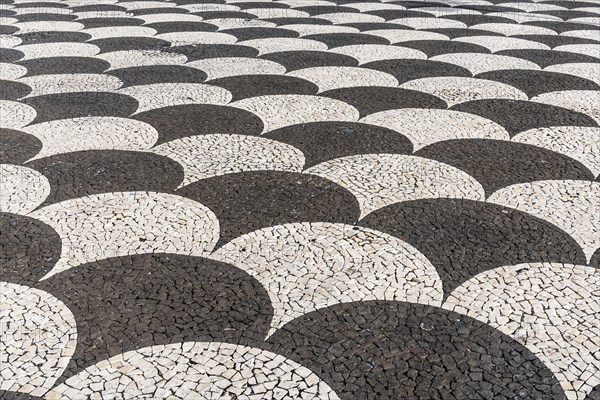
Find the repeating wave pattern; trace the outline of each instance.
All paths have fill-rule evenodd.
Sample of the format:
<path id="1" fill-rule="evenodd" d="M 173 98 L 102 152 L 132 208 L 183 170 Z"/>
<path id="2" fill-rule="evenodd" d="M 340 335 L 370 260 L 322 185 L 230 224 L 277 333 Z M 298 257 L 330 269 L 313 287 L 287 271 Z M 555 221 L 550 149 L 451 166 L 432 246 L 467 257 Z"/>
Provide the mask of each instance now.
<path id="1" fill-rule="evenodd" d="M 595 0 L 170 0 L 166 1 L 72 0 L 0 0 L 0 399 L 378 399 L 556 399 L 595 400 L 600 398 L 600 179 L 600 4 Z"/>

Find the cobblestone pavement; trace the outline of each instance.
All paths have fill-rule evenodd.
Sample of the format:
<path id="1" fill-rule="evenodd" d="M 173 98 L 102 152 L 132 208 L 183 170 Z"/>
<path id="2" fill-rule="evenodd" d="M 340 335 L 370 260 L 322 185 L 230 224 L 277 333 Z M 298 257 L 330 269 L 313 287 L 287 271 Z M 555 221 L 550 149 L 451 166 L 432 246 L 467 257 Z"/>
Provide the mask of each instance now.
<path id="1" fill-rule="evenodd" d="M 344 400 L 461 399 L 600 399 L 600 2 L 596 0 L 367 0 L 203 0 L 135 1 L 100 0 L 0 0 L 0 328 L 0 399 L 339 399 Z"/>

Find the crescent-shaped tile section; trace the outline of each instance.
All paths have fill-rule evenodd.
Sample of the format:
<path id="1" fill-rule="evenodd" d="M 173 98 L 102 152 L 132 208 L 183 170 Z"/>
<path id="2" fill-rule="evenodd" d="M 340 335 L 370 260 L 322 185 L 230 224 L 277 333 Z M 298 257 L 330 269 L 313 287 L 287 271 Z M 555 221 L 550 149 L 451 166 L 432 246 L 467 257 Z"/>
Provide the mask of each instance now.
<path id="1" fill-rule="evenodd" d="M 155 128 L 148 124 L 128 118 L 110 117 L 89 117 L 63 119 L 29 125 L 21 130 L 39 139 L 42 143 L 42 150 L 35 155 L 35 159 L 71 152 L 87 150 L 132 150 L 139 151 L 149 149 L 158 139 L 158 134 Z"/>
<path id="2" fill-rule="evenodd" d="M 78 334 L 77 347 L 61 380 L 74 375 L 93 364 L 124 352 L 148 346 L 165 345 L 186 341 L 218 341 L 238 343 L 265 339 L 274 312 L 267 292 L 256 278 L 230 264 L 200 257 L 161 253 L 113 257 L 81 265 L 51 277 L 37 286 L 59 297 L 71 310 L 77 323 Z"/>
<path id="3" fill-rule="evenodd" d="M 333 181 L 351 191 L 360 204 L 362 218 L 374 211 L 395 203 L 412 200 L 431 198 L 450 198 L 480 200 L 485 199 L 484 190 L 480 183 L 466 173 L 448 165 L 433 160 L 412 156 L 392 154 L 368 154 L 341 158 L 325 162 L 305 170 L 305 173 L 317 175 Z"/>
<path id="4" fill-rule="evenodd" d="M 215 342 L 186 342 L 177 344 L 152 346 L 124 353 L 94 365 L 54 389 L 48 396 L 69 400 L 97 395 L 103 398 L 125 395 L 137 398 L 198 398 L 202 399 L 221 398 L 277 398 L 285 400 L 302 399 L 317 399 L 340 400 L 335 392 L 314 373 L 301 365 L 278 354 L 257 348 L 239 345 Z"/>
<path id="5" fill-rule="evenodd" d="M 345 400 L 375 398 L 387 400 L 409 398 L 433 398 L 451 395 L 457 398 L 476 398 L 484 393 L 490 398 L 504 399 L 517 398 L 521 392 L 542 399 L 550 394 L 559 399 L 566 399 L 559 383 L 552 373 L 533 353 L 516 341 L 490 326 L 464 315 L 432 306 L 390 301 L 363 301 L 351 303 L 344 303 L 310 313 L 287 324 L 267 340 L 277 352 L 313 370 Z"/>
<path id="6" fill-rule="evenodd" d="M 66 41 L 68 42 L 54 42 L 50 43 L 28 44 L 16 47 L 16 49 L 22 52 L 25 56 L 20 60 L 25 60 L 37 58 L 53 57 L 58 54 L 62 57 L 92 57 L 99 53 L 100 49 L 96 46 L 92 44 Z"/>
<path id="7" fill-rule="evenodd" d="M 153 84 L 128 87 L 119 90 L 118 93 L 122 95 L 126 95 L 138 101 L 138 107 L 135 113 L 139 113 L 153 109 L 188 104 L 205 104 L 224 105 L 230 102 L 232 97 L 231 93 L 225 89 L 210 85 L 198 83 L 159 83 Z"/>
<path id="8" fill-rule="evenodd" d="M 263 122 L 257 115 L 243 109 L 226 106 L 207 104 L 184 104 L 159 108 L 135 114 L 132 118 L 150 125 L 158 131 L 158 139 L 155 145 L 160 145 L 170 141 L 199 135 L 216 134 L 245 135 L 260 135 L 264 128 Z"/>
<path id="9" fill-rule="evenodd" d="M 338 158 L 360 154 L 392 153 L 403 154 L 410 154 L 412 150 L 412 144 L 409 139 L 393 130 L 379 126 L 360 123 L 346 122 L 315 122 L 312 123 L 293 125 L 266 133 L 264 137 L 272 139 L 289 144 L 301 150 L 305 158 L 304 168 L 312 167 L 323 162 Z M 344 100 L 353 92 L 330 92 L 331 97 L 335 94 L 345 95 Z"/>
<path id="10" fill-rule="evenodd" d="M 50 182 L 51 190 L 42 206 L 63 201 L 100 193 L 134 191 L 146 191 L 171 192 L 184 180 L 184 169 L 179 163 L 167 157 L 147 152 L 116 150 L 92 150 L 71 152 L 43 158 L 27 163 L 27 167 L 31 168 L 41 173 Z"/>
<path id="11" fill-rule="evenodd" d="M 394 87 L 398 86 L 398 82 L 395 77 L 384 72 L 366 68 L 350 67 L 335 67 L 319 67 L 303 69 L 291 72 L 287 75 L 307 80 L 314 83 L 318 86 L 320 91 L 324 91 L 348 87 L 365 86 L 373 86 Z"/>
<path id="12" fill-rule="evenodd" d="M 439 305 L 443 296 L 441 283 L 435 269 L 425 257 L 411 246 L 392 236 L 375 231 L 344 224 L 320 223 L 296 223 L 276 226 L 256 231 L 233 240 L 213 253 L 210 257 L 220 261 L 228 262 L 249 273 L 263 285 L 269 294 L 274 311 L 270 334 L 275 332 L 287 323 L 312 311 L 340 303 L 367 300 L 398 300 L 426 304 Z M 377 248 L 377 255 L 371 254 L 371 248 Z"/>
<path id="13" fill-rule="evenodd" d="M 37 208 L 46 198 L 50 193 L 50 185 L 47 178 L 36 170 L 23 166 L 7 164 L 0 164 L 0 212 L 20 214 L 27 214 Z"/>
<path id="14" fill-rule="evenodd" d="M 537 70 L 541 68 L 533 62 L 514 57 L 493 54 L 477 53 L 452 53 L 435 56 L 431 58 L 434 61 L 439 61 L 457 65 L 466 68 L 474 75 L 489 71 L 513 69 L 530 69 Z"/>
<path id="15" fill-rule="evenodd" d="M 17 64 L 1 62 L 0 65 L 0 79 L 9 80 L 15 80 L 27 74 L 27 69 L 23 66 Z"/>
<path id="16" fill-rule="evenodd" d="M 219 225 L 215 215 L 206 207 L 199 203 L 176 195 L 151 192 L 115 192 L 95 195 L 74 199 L 40 208 L 29 215 L 49 225 L 60 235 L 62 242 L 62 254 L 52 271 L 45 276 L 45 278 L 84 263 L 121 255 L 139 254 L 149 252 L 169 252 L 192 255 L 200 255 L 211 251 L 218 239 Z"/>
<path id="17" fill-rule="evenodd" d="M 581 247 L 584 253 L 589 260 L 600 245 L 600 183 L 596 182 L 573 180 L 551 180 L 518 184 L 499 190 L 491 195 L 488 201 L 523 211 L 543 219 L 559 227 L 573 237 Z"/>
<path id="18" fill-rule="evenodd" d="M 564 64 L 559 64 L 548 66 L 544 70 L 561 73 L 568 74 L 581 77 L 595 82 L 600 86 L 600 63 L 568 63 Z"/>
<path id="19" fill-rule="evenodd" d="M 216 135 L 200 135 L 171 141 L 153 148 L 152 152 L 172 159 L 183 166 L 185 177 L 179 186 L 184 186 L 199 180 L 221 175 L 245 171 L 262 170 L 273 170 L 299 172 L 304 168 L 304 156 L 300 150 L 280 142 L 261 137 L 242 135 L 214 134 Z"/>
<path id="20" fill-rule="evenodd" d="M 566 90 L 562 91 L 541 94 L 533 98 L 532 101 L 548 104 L 576 111 L 586 115 L 590 117 L 600 124 L 600 90 Z"/>
<path id="21" fill-rule="evenodd" d="M 420 109 L 406 108 L 395 110 L 383 111 L 369 115 L 361 119 L 360 122 L 384 127 L 394 130 L 410 139 L 416 151 L 417 150 L 437 142 L 453 139 L 468 139 L 472 138 L 508 140 L 510 135 L 503 127 L 491 120 L 469 113 L 438 109 Z"/>
<path id="22" fill-rule="evenodd" d="M 466 172 L 482 184 L 488 196 L 500 189 L 518 183 L 555 179 L 557 180 L 574 179 L 594 181 L 595 176 L 585 165 L 574 159 L 553 151 L 530 145 L 502 140 L 480 139 L 460 139 L 439 142 L 426 147 L 414 154 L 418 156 L 435 160 L 455 167 Z"/>
<path id="23" fill-rule="evenodd" d="M 382 111 L 406 108 L 439 109 L 443 109 L 447 108 L 447 103 L 442 99 L 431 94 L 420 91 L 394 87 L 370 86 L 360 86 L 330 90 L 321 93 L 321 95 L 343 101 L 353 106 L 359 110 L 362 117 Z"/>
<path id="24" fill-rule="evenodd" d="M 558 379 L 568 395 L 574 398 L 582 398 L 600 383 L 600 368 L 594 360 L 600 336 L 597 327 L 597 318 L 600 302 L 594 294 L 600 292 L 600 276 L 595 268 L 576 265 L 552 263 L 534 263 L 503 267 L 484 272 L 472 278 L 454 290 L 444 304 L 444 308 L 468 315 L 501 331 L 521 343 L 546 364 Z"/>
<path id="25" fill-rule="evenodd" d="M 541 147 L 566 155 L 582 163 L 597 177 L 600 175 L 600 128 L 567 126 L 565 127 L 556 127 L 533 129 L 518 134 L 511 139 L 517 142 L 525 143 Z"/>
<path id="26" fill-rule="evenodd" d="M 109 116 L 112 117 L 127 117 L 134 113 L 138 109 L 139 103 L 135 98 L 122 94 L 110 92 L 85 92 L 49 94 L 41 96 L 29 97 L 22 101 L 26 104 L 19 103 L 20 106 L 27 107 L 27 118 L 32 112 L 34 121 L 28 121 L 36 124 L 63 119 Z M 19 113 L 23 110 L 17 110 Z"/>
<path id="27" fill-rule="evenodd" d="M 0 100 L 0 114 L 2 117 L 0 120 L 0 128 L 15 129 L 19 129 L 29 124 L 35 119 L 37 114 L 36 110 L 32 107 L 22 103 L 13 101 Z"/>
<path id="28" fill-rule="evenodd" d="M 556 73 L 544 70 L 540 71 L 534 70 L 518 70 L 502 70 L 483 73 L 478 75 L 477 78 L 485 79 L 504 83 L 515 87 L 523 91 L 530 97 L 534 97 L 544 93 L 560 91 L 575 90 L 587 91 L 590 90 L 600 90 L 600 86 L 592 80 L 564 73 Z M 588 93 L 582 93 L 583 96 Z"/>
<path id="29" fill-rule="evenodd" d="M 512 135 L 531 129 L 548 127 L 567 126 L 597 127 L 598 123 L 591 115 L 561 106 L 542 103 L 538 101 L 528 101 L 508 99 L 481 99 L 458 104 L 452 107 L 452 110 L 474 114 L 494 121 L 501 125 Z M 573 99 L 573 103 L 582 103 L 586 104 L 586 100 Z"/>
<path id="30" fill-rule="evenodd" d="M 445 101 L 449 107 L 465 102 L 482 99 L 496 99 L 500 98 L 520 100 L 527 100 L 528 98 L 526 94 L 520 90 L 507 84 L 474 78 L 460 77 L 437 77 L 435 78 L 425 78 L 409 81 L 401 85 L 402 88 L 424 92 L 435 96 Z"/>
<path id="31" fill-rule="evenodd" d="M 222 58 L 210 58 L 191 62 L 185 65 L 201 70 L 206 73 L 209 80 L 227 77 L 244 75 L 267 74 L 284 74 L 286 71 L 285 67 L 273 61 L 253 58 L 237 57 L 226 57 Z"/>
<path id="32" fill-rule="evenodd" d="M 427 58 L 426 54 L 418 50 L 416 50 L 399 46 L 390 46 L 378 44 L 359 44 L 337 47 L 331 51 L 333 52 L 350 56 L 358 60 L 360 64 L 364 64 L 370 62 L 392 59 L 425 59 Z"/>
<path id="33" fill-rule="evenodd" d="M 58 234 L 49 226 L 40 221 L 27 216 L 8 213 L 0 213 L 0 262 L 3 281 L 25 285 L 31 285 L 35 283 L 51 270 L 60 257 L 61 251 L 61 240 Z"/>
<path id="34" fill-rule="evenodd" d="M 172 52 L 167 52 L 155 50 L 123 50 L 121 51 L 106 52 L 96 56 L 96 58 L 106 61 L 111 64 L 111 69 L 116 69 L 141 66 L 150 65 L 176 65 L 185 63 L 188 59 L 183 55 Z"/>
<path id="35" fill-rule="evenodd" d="M 250 171 L 204 179 L 179 189 L 177 194 L 196 200 L 210 208 L 216 215 L 220 224 L 220 237 L 217 247 L 239 236 L 264 227 L 293 222 L 338 222 L 350 224 L 356 223 L 360 215 L 359 205 L 353 194 L 342 186 L 326 178 L 308 174 L 280 171 Z"/>
<path id="36" fill-rule="evenodd" d="M 40 396 L 45 394 L 62 374 L 74 351 L 77 341 L 77 328 L 73 315 L 67 306 L 57 298 L 44 291 L 19 284 L 0 282 L 0 320 L 3 338 L 0 342 L 0 350 L 5 363 L 10 359 L 10 368 L 2 368 L 2 379 L 0 383 L 0 389 Z"/>
<path id="37" fill-rule="evenodd" d="M 19 130 L 0 128 L 0 163 L 9 164 L 21 164 L 33 157 L 40 152 L 42 148 L 42 144 L 40 140 L 34 136 Z"/>
<path id="38" fill-rule="evenodd" d="M 456 199 L 424 199 L 393 204 L 372 213 L 360 221 L 359 225 L 384 232 L 400 238 L 413 246 L 427 257 L 436 268 L 443 282 L 446 295 L 462 283 L 481 272 L 504 265 L 513 265 L 522 261 L 531 262 L 559 262 L 586 265 L 586 258 L 577 242 L 560 228 L 545 220 L 515 209 L 484 202 Z"/>
<path id="39" fill-rule="evenodd" d="M 264 125 L 263 133 L 288 126 L 303 123 L 323 121 L 357 121 L 359 117 L 359 112 L 353 107 L 341 101 L 318 96 L 300 95 L 278 95 L 274 96 L 260 96 L 238 101 L 230 104 L 233 107 L 239 108 L 250 112 L 260 117 Z"/>

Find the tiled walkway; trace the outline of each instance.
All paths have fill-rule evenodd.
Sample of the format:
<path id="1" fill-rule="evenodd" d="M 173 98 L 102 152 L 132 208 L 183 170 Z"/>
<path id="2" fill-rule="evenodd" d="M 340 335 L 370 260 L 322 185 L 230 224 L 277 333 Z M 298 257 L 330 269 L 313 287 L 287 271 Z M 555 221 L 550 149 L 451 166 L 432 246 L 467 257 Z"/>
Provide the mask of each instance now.
<path id="1" fill-rule="evenodd" d="M 463 399 L 600 399 L 600 149 L 600 3 L 596 0 L 397 0 L 205 0 L 135 1 L 99 0 L 0 0 L 0 304 L 0 399 L 340 399 L 344 400 Z"/>

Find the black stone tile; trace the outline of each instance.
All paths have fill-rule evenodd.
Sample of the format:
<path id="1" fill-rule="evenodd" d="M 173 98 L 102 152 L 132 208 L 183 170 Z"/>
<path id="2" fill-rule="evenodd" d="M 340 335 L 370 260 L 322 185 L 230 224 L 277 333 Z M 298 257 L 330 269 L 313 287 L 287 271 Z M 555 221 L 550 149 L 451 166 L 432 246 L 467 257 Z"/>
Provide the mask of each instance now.
<path id="1" fill-rule="evenodd" d="M 255 171 L 222 175 L 197 181 L 178 190 L 177 194 L 196 200 L 210 208 L 216 215 L 220 224 L 220 238 L 217 247 L 222 245 L 237 237 L 262 228 L 293 222 L 336 222 L 353 224 L 358 220 L 360 213 L 358 202 L 350 192 L 333 182 L 314 175 L 275 171 Z"/>
<path id="2" fill-rule="evenodd" d="M 22 58 L 24 55 L 21 51 L 9 48 L 0 48 L 0 62 L 7 63 L 11 63 L 16 61 Z M 0 34 L 2 34 L 2 32 L 0 29 Z"/>
<path id="3" fill-rule="evenodd" d="M 124 83 L 123 87 L 158 83 L 201 83 L 205 81 L 207 76 L 206 73 L 200 70 L 182 65 L 153 65 L 149 66 L 145 66 L 122 68 L 109 71 L 108 74 L 115 76 L 120 79 Z"/>
<path id="4" fill-rule="evenodd" d="M 552 48 L 564 45 L 577 44 L 595 44 L 599 43 L 593 40 L 576 37 L 565 36 L 555 35 L 516 35 L 515 38 L 520 38 L 537 42 L 545 44 Z"/>
<path id="5" fill-rule="evenodd" d="M 206 32 L 216 32 L 218 29 L 218 27 L 212 24 L 203 22 L 181 21 L 173 21 L 171 22 L 157 22 L 144 25 L 145 26 L 156 30 L 159 34 L 163 33 L 178 32 L 197 32 L 201 31 Z"/>
<path id="6" fill-rule="evenodd" d="M 243 19 L 257 19 L 257 16 L 253 14 L 239 11 L 203 11 L 201 12 L 193 12 L 192 14 L 200 16 L 205 20 L 218 19 L 236 19 L 234 18 Z"/>
<path id="7" fill-rule="evenodd" d="M 493 204 L 468 200 L 450 199 L 427 199 L 397 203 L 378 210 L 366 216 L 358 225 L 388 233 L 407 242 L 423 253 L 436 268 L 442 280 L 444 291 L 447 295 L 458 286 L 479 273 L 502 266 L 531 262 L 558 262 L 585 265 L 585 258 L 579 246 L 572 238 L 559 228 L 543 220 L 526 213 Z"/>
<path id="8" fill-rule="evenodd" d="M 229 90 L 233 95 L 232 102 L 246 98 L 267 95 L 294 94 L 303 94 L 308 95 L 317 94 L 318 90 L 318 86 L 311 82 L 295 77 L 279 75 L 244 75 L 240 76 L 235 76 L 216 79 L 209 82 L 210 85 L 218 86 Z"/>
<path id="9" fill-rule="evenodd" d="M 21 98 L 27 95 L 31 92 L 31 88 L 27 85 L 19 82 L 0 79 L 0 100 L 16 100 Z"/>
<path id="10" fill-rule="evenodd" d="M 283 52 L 272 53 L 261 56 L 260 58 L 270 60 L 285 66 L 288 72 L 306 68 L 326 66 L 358 66 L 358 60 L 352 57 L 340 54 L 317 51 L 287 51 Z"/>
<path id="11" fill-rule="evenodd" d="M 409 139 L 395 131 L 382 127 L 359 123 L 347 122 L 316 122 L 312 123 L 295 125 L 282 128 L 266 133 L 264 137 L 289 144 L 301 150 L 306 158 L 305 169 L 325 161 L 342 157 L 360 154 L 387 153 L 408 154 L 412 153 L 412 144 Z"/>
<path id="12" fill-rule="evenodd" d="M 387 39 L 377 36 L 365 34 L 353 33 L 327 33 L 323 34 L 317 34 L 304 36 L 303 39 L 309 39 L 319 41 L 326 44 L 330 49 L 332 48 L 351 45 L 368 44 L 380 44 L 385 45 L 390 44 Z"/>
<path id="13" fill-rule="evenodd" d="M 14 17 L 21 23 L 25 22 L 48 21 L 72 21 L 78 18 L 74 15 L 70 14 L 64 14 L 42 13 L 37 12 L 33 13 L 21 14 Z"/>
<path id="14" fill-rule="evenodd" d="M 42 142 L 34 136 L 26 133 L 15 130 L 0 128 L 0 163 L 5 164 L 20 164 L 33 157 L 42 149 Z"/>
<path id="15" fill-rule="evenodd" d="M 380 10 L 366 11 L 365 14 L 375 15 L 383 18 L 387 21 L 403 18 L 431 18 L 434 16 L 431 14 L 426 12 L 422 12 L 417 9 L 407 10 L 401 10 L 390 9 L 386 10 Z"/>
<path id="16" fill-rule="evenodd" d="M 212 105 L 193 104 L 191 105 L 181 105 L 156 109 L 136 114 L 133 118 L 150 124 L 158 131 L 159 137 L 157 145 L 173 140 L 191 136 L 206 134 L 228 134 L 251 135 L 260 135 L 264 127 L 261 119 L 254 114 L 247 111 L 231 107 Z"/>
<path id="17" fill-rule="evenodd" d="M 372 62 L 361 65 L 361 67 L 375 69 L 393 75 L 398 80 L 400 84 L 409 81 L 422 78 L 446 76 L 471 77 L 471 72 L 465 68 L 452 64 L 442 62 L 427 60 L 407 59 L 386 60 Z"/>
<path id="18" fill-rule="evenodd" d="M 546 71 L 532 70 L 503 70 L 499 71 L 492 71 L 483 73 L 476 76 L 478 78 L 496 81 L 516 87 L 526 93 L 530 98 L 543 93 L 573 90 L 600 90 L 600 86 L 596 83 L 590 80 L 571 75 Z"/>
<path id="19" fill-rule="evenodd" d="M 599 58 L 594 57 L 582 54 L 553 50 L 531 49 L 522 49 L 518 50 L 504 50 L 498 52 L 495 54 L 516 57 L 534 62 L 542 68 L 557 64 L 576 63 L 596 63 L 600 62 Z"/>
<path id="20" fill-rule="evenodd" d="M 465 23 L 469 27 L 480 24 L 495 23 L 505 23 L 512 24 L 517 23 L 513 20 L 508 18 L 497 16 L 486 15 L 466 14 L 459 14 L 457 15 L 451 15 L 444 17 L 447 19 L 453 20 Z M 488 32 L 492 35 L 495 34 L 492 32 Z"/>
<path id="21" fill-rule="evenodd" d="M 436 160 L 463 170 L 480 182 L 484 188 L 487 196 L 499 189 L 513 184 L 545 180 L 588 180 L 593 181 L 594 175 L 581 163 L 571 158 L 553 151 L 531 145 L 506 141 L 486 139 L 459 139 L 440 142 L 428 146 L 416 152 L 414 155 Z"/>
<path id="22" fill-rule="evenodd" d="M 74 198 L 78 198 L 100 193 L 136 191 L 172 192 L 183 180 L 184 174 L 182 166 L 172 159 L 152 153 L 120 150 L 89 150 L 60 154 L 35 160 L 27 164 L 27 167 L 34 169 L 46 176 L 51 186 L 51 193 L 42 205 L 46 205 Z"/>
<path id="23" fill-rule="evenodd" d="M 117 17 L 113 18 L 90 18 L 78 19 L 77 22 L 83 24 L 86 29 L 98 28 L 118 26 L 138 26 L 144 24 L 144 20 L 140 19 L 132 18 L 120 18 Z"/>
<path id="24" fill-rule="evenodd" d="M 217 341 L 237 343 L 251 338 L 259 340 L 266 336 L 273 312 L 268 295 L 260 284 L 248 274 L 231 265 L 199 257 L 170 254 L 143 254 L 111 258 L 79 266 L 53 276 L 39 284 L 38 288 L 47 291 L 65 303 L 75 316 L 78 336 L 76 352 L 60 381 L 65 379 L 89 365 L 124 352 L 154 345 L 176 343 L 188 341 Z"/>
<path id="25" fill-rule="evenodd" d="M 112 38 L 107 38 L 91 40 L 89 43 L 93 44 L 100 48 L 101 53 L 130 50 L 163 50 L 172 44 L 168 41 L 156 38 L 142 37 L 114 37 Z"/>
<path id="26" fill-rule="evenodd" d="M 66 42 L 84 42 L 91 39 L 91 35 L 85 33 L 79 32 L 51 31 L 46 31 L 42 32 L 32 32 L 20 34 L 17 35 L 22 41 L 21 45 L 45 43 Z"/>
<path id="27" fill-rule="evenodd" d="M 422 51 L 424 53 L 429 57 L 433 57 L 438 55 L 454 53 L 490 53 L 490 50 L 482 46 L 464 42 L 457 41 L 431 40 L 424 40 L 420 41 L 416 41 L 402 42 L 397 44 L 398 46 L 411 48 Z"/>
<path id="28" fill-rule="evenodd" d="M 116 11 L 123 12 L 127 12 L 127 8 L 114 4 L 91 4 L 87 5 L 71 7 L 71 10 L 75 13 L 87 12 L 91 12 L 108 13 Z M 131 12 L 133 11 L 128 11 Z"/>
<path id="29" fill-rule="evenodd" d="M 442 34 L 447 36 L 451 39 L 466 37 L 481 36 L 497 36 L 502 37 L 503 35 L 494 32 L 482 30 L 475 29 L 459 28 L 441 28 L 439 29 L 429 29 L 426 31 Z M 401 43 L 397 44 L 401 46 Z"/>
<path id="30" fill-rule="evenodd" d="M 452 110 L 466 112 L 478 115 L 496 122 L 501 125 L 508 131 L 511 136 L 517 133 L 531 129 L 536 128 L 556 126 L 590 126 L 595 127 L 599 125 L 588 115 L 564 108 L 541 103 L 527 101 L 503 99 L 489 99 L 487 100 L 479 100 L 462 103 L 451 107 Z"/>
<path id="31" fill-rule="evenodd" d="M 545 1 L 544 3 L 546 4 L 555 5 L 569 9 L 575 8 L 592 7 L 597 7 L 597 3 L 592 1 L 588 2 L 587 1 L 567 0 L 555 0 L 551 1 Z"/>
<path id="32" fill-rule="evenodd" d="M 524 23 L 524 25 L 528 25 L 537 26 L 550 29 L 555 31 L 560 34 L 561 33 L 569 31 L 578 30 L 596 31 L 600 42 L 600 26 L 595 26 L 587 24 L 583 24 L 570 22 L 556 21 L 532 21 Z"/>
<path id="33" fill-rule="evenodd" d="M 325 14 L 340 13 L 357 13 L 358 11 L 356 8 L 340 6 L 328 5 L 315 5 L 311 6 L 296 7 L 293 9 L 305 12 L 312 16 L 313 15 Z"/>
<path id="34" fill-rule="evenodd" d="M 590 17 L 596 17 L 599 15 L 596 13 L 582 11 L 566 10 L 548 10 L 546 11 L 538 11 L 537 14 L 542 14 L 554 16 L 560 18 L 564 20 L 575 18 Z"/>
<path id="35" fill-rule="evenodd" d="M 365 301 L 336 305 L 309 313 L 287 324 L 267 340 L 271 349 L 309 368 L 332 387 L 342 400 L 370 399 L 385 400 L 410 399 L 486 399 L 503 400 L 523 398 L 534 399 L 566 399 L 559 383 L 550 370 L 532 353 L 522 345 L 494 328 L 469 317 L 435 307 L 401 302 Z"/>
<path id="36" fill-rule="evenodd" d="M 430 94 L 412 90 L 390 87 L 364 86 L 366 87 L 356 87 L 336 89 L 322 92 L 321 95 L 343 101 L 353 106 L 359 110 L 361 117 L 381 111 L 387 110 L 404 108 L 443 109 L 447 108 L 447 104 L 442 100 L 437 97 Z"/>
<path id="37" fill-rule="evenodd" d="M 28 70 L 26 76 L 33 76 L 51 74 L 100 74 L 110 68 L 110 63 L 101 59 L 90 57 L 47 57 L 45 58 L 33 59 L 17 62 Z"/>
<path id="38" fill-rule="evenodd" d="M 290 38 L 294 38 L 299 37 L 299 33 L 293 30 L 281 28 L 253 27 L 246 28 L 240 28 L 228 29 L 220 31 L 222 33 L 229 34 L 235 36 L 239 41 L 248 40 L 267 38 L 284 37 Z"/>
<path id="39" fill-rule="evenodd" d="M 258 55 L 259 51 L 252 47 L 240 45 L 218 44 L 200 44 L 196 45 L 192 45 L 176 46 L 163 50 L 185 55 L 189 62 L 203 59 L 229 57 L 254 57 Z"/>
<path id="40" fill-rule="evenodd" d="M 188 5 L 192 4 L 193 5 L 198 4 L 198 0 L 173 0 L 172 2 L 178 5 Z M 212 4 L 226 4 L 226 0 L 209 0 L 211 1 L 206 1 Z"/>
<path id="41" fill-rule="evenodd" d="M 274 23 L 277 25 L 304 24 L 325 25 L 333 25 L 333 23 L 329 20 L 316 17 L 283 17 L 279 18 L 266 18 L 262 20 Z"/>
<path id="42" fill-rule="evenodd" d="M 75 93 L 66 93 L 46 95 L 27 98 L 22 102 L 32 107 L 37 111 L 37 115 L 33 123 L 39 123 L 53 120 L 91 116 L 104 116 L 127 117 L 134 113 L 138 108 L 138 104 L 137 100 L 122 94 L 103 92 L 79 92 Z"/>
<path id="43" fill-rule="evenodd" d="M 60 257 L 61 251 L 61 240 L 59 236 L 51 227 L 40 221 L 26 216 L 7 213 L 0 213 L 0 256 L 2 281 L 15 283 L 29 286 L 35 283 L 51 270 Z"/>
<path id="44" fill-rule="evenodd" d="M 408 9 L 423 7 L 449 7 L 446 3 L 441 2 L 429 1 L 420 1 L 401 0 L 397 1 L 386 2 L 386 3 L 399 5 L 404 7 Z"/>
<path id="45" fill-rule="evenodd" d="M 5 35 L 9 35 L 19 31 L 19 28 L 9 25 L 0 25 L 0 34 Z M 0 59 L 2 58 L 2 54 L 0 52 Z"/>
<path id="46" fill-rule="evenodd" d="M 58 8 L 68 8 L 68 4 L 63 3 L 59 2 L 51 2 L 41 1 L 39 2 L 35 2 L 15 3 L 14 6 L 16 8 L 28 8 L 37 9 Z"/>
<path id="47" fill-rule="evenodd" d="M 158 7 L 154 8 L 145 8 L 134 10 L 128 10 L 135 16 L 146 15 L 163 14 L 167 13 L 168 14 L 187 14 L 190 12 L 187 10 L 182 8 L 172 7 Z"/>
<path id="48" fill-rule="evenodd" d="M 415 30 L 411 27 L 405 26 L 400 24 L 392 23 L 387 23 L 365 22 L 357 22 L 355 23 L 350 23 L 340 24 L 340 26 L 344 26 L 353 27 L 360 31 L 379 30 L 397 29 L 404 30 Z"/>
<path id="49" fill-rule="evenodd" d="M 286 4 L 282 3 L 260 1 L 252 2 L 236 2 L 233 4 L 243 10 L 248 9 L 263 8 L 286 9 L 290 8 L 290 6 Z"/>
<path id="50" fill-rule="evenodd" d="M 505 12 L 521 12 L 523 11 L 517 8 L 504 5 L 492 4 L 470 4 L 466 4 L 457 6 L 453 7 L 453 8 L 478 11 L 484 14 L 492 13 Z M 504 3 L 515 3 L 512 1 L 508 1 Z M 449 15 L 445 18 L 453 17 L 453 15 Z M 512 24 L 516 21 L 510 20 Z"/>

